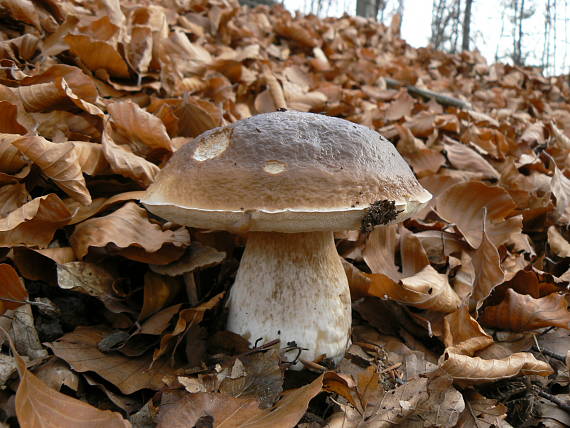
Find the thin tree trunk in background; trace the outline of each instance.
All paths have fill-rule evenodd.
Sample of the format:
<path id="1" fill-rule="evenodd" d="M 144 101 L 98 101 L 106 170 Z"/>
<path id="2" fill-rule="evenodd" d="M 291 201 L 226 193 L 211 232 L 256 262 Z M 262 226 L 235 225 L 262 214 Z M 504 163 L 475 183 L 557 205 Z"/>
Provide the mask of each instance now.
<path id="1" fill-rule="evenodd" d="M 363 17 L 370 18 L 370 17 L 375 18 L 375 0 L 357 0 L 357 5 L 356 14 Z"/>
<path id="2" fill-rule="evenodd" d="M 463 23 L 462 46 L 462 51 L 469 51 L 470 39 L 470 31 L 472 11 L 472 6 L 473 0 L 466 0 L 465 8 L 463 18 Z"/>

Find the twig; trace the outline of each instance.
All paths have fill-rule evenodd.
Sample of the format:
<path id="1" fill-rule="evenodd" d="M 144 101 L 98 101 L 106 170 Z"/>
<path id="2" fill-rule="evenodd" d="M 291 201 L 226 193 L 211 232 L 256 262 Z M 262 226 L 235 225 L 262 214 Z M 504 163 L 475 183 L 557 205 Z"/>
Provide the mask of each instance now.
<path id="1" fill-rule="evenodd" d="M 388 77 L 384 77 L 388 88 L 398 88 L 405 87 L 410 95 L 416 96 L 420 96 L 427 99 L 433 99 L 440 104 L 447 106 L 451 106 L 467 110 L 471 110 L 471 106 L 469 103 L 454 97 L 446 96 L 430 90 L 424 89 L 411 85 L 407 85 L 395 79 Z"/>
<path id="2" fill-rule="evenodd" d="M 552 402 L 562 409 L 569 413 L 570 415 L 570 404 L 564 402 L 557 398 L 553 395 L 547 393 L 539 389 L 537 391 L 538 395 Z"/>
<path id="3" fill-rule="evenodd" d="M 536 346 L 533 346 L 532 349 L 533 351 L 538 352 L 550 357 L 558 360 L 562 362 L 565 362 L 566 360 L 565 356 L 552 352 L 545 349 L 540 349 Z"/>

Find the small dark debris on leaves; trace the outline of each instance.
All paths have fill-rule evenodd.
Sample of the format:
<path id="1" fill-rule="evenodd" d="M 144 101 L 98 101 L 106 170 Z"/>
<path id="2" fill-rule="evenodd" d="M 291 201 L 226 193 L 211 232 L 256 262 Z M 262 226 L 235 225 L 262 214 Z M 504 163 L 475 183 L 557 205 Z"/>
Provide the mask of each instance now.
<path id="1" fill-rule="evenodd" d="M 283 112 L 287 111 L 287 109 L 283 107 L 279 108 L 276 110 L 279 112 Z"/>
<path id="2" fill-rule="evenodd" d="M 397 215 L 403 211 L 397 211 L 395 207 L 395 201 L 387 200 L 380 200 L 373 203 L 367 208 L 361 224 L 361 231 L 366 232 L 370 232 L 373 230 L 374 226 L 387 224 L 396 219 Z"/>

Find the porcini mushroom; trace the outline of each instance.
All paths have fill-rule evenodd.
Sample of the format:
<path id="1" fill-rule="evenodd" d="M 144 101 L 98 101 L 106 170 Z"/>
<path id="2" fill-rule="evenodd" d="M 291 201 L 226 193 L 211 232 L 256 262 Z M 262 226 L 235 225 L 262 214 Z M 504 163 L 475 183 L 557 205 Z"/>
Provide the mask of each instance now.
<path id="1" fill-rule="evenodd" d="M 198 228 L 232 231 L 247 234 L 247 243 L 229 298 L 228 329 L 244 336 L 252 343 L 280 338 L 283 347 L 291 341 L 303 349 L 301 358 L 312 360 L 323 355 L 339 362 L 348 344 L 351 321 L 350 293 L 346 276 L 334 243 L 333 231 L 350 230 L 401 221 L 423 206 L 432 197 L 418 182 L 409 167 L 390 142 L 371 129 L 342 119 L 309 113 L 286 111 L 262 114 L 205 132 L 176 152 L 147 191 L 142 203 L 154 214 L 177 223 Z"/>

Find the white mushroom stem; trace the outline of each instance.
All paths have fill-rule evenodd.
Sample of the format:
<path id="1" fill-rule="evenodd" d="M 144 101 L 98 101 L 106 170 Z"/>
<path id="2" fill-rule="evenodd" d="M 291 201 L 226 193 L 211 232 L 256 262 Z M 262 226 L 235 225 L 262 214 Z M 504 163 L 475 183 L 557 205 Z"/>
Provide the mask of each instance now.
<path id="1" fill-rule="evenodd" d="M 350 293 L 347 278 L 335 246 L 332 232 L 285 233 L 255 232 L 249 234 L 246 246 L 229 299 L 228 329 L 245 337 L 253 344 L 261 344 L 279 338 L 283 347 L 293 341 L 302 348 L 309 349 L 301 353 L 301 358 L 311 361 L 323 355 L 339 362 L 348 346 L 351 321 Z M 299 363 L 295 368 L 303 367 Z"/>

